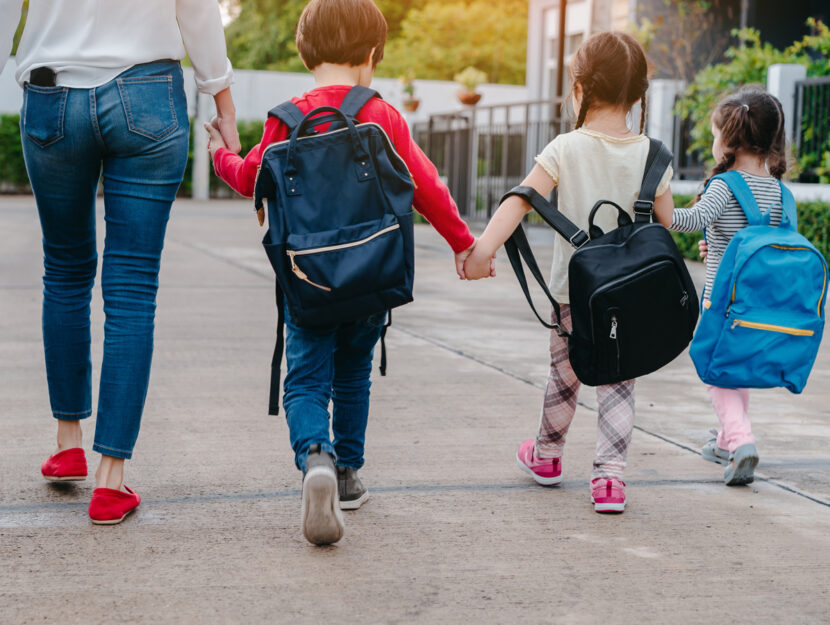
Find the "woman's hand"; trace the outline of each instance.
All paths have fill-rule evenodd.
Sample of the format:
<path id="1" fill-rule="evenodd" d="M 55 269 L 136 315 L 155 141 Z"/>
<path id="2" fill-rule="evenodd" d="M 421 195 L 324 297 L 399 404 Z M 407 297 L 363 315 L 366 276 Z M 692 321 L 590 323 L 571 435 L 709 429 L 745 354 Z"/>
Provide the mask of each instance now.
<path id="1" fill-rule="evenodd" d="M 235 111 L 235 106 L 231 94 L 230 87 L 218 92 L 214 97 L 217 111 L 217 115 L 210 122 L 213 127 L 221 134 L 225 147 L 235 154 L 241 152 L 241 145 L 236 124 Z"/>

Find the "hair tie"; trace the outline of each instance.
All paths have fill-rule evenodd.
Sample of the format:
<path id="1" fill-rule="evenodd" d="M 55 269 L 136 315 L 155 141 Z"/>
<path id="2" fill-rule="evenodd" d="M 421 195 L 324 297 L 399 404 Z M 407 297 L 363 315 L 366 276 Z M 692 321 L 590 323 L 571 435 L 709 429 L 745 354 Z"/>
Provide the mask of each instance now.
<path id="1" fill-rule="evenodd" d="M 743 103 L 741 106 L 747 111 L 749 111 L 750 110 L 748 104 Z"/>

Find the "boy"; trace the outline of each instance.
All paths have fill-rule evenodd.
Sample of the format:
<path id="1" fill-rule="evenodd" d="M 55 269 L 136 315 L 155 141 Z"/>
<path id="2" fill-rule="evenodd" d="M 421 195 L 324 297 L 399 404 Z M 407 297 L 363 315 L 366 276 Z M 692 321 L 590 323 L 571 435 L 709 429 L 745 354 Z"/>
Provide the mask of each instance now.
<path id="1" fill-rule="evenodd" d="M 286 373 L 283 401 L 297 468 L 303 471 L 302 504 L 302 528 L 305 537 L 314 544 L 332 544 L 341 538 L 345 527 L 340 509 L 358 509 L 369 496 L 356 473 L 362 466 L 369 405 L 370 374 L 374 349 L 384 322 L 384 314 L 327 328 L 304 328 L 293 324 L 286 307 Z M 353 85 L 370 86 L 376 66 L 383 57 L 387 26 L 384 16 L 371 0 L 312 0 L 302 13 L 295 38 L 301 59 L 314 76 L 316 89 L 291 100 L 305 113 L 321 106 L 338 107 Z M 436 169 L 412 139 L 404 118 L 382 99 L 374 98 L 357 114 L 357 122 L 373 122 L 382 126 L 410 170 L 415 186 L 413 207 L 424 215 L 453 248 L 458 276 L 463 278 L 463 262 L 472 250 L 475 240 L 460 216 L 446 186 L 440 181 Z M 206 124 L 210 137 L 209 148 L 217 175 L 243 196 L 252 196 L 259 164 L 268 145 L 288 138 L 287 127 L 272 116 L 265 123 L 262 141 L 243 159 L 225 148 L 220 134 Z M 332 427 L 334 439 L 330 439 L 328 404 L 333 402 Z"/>

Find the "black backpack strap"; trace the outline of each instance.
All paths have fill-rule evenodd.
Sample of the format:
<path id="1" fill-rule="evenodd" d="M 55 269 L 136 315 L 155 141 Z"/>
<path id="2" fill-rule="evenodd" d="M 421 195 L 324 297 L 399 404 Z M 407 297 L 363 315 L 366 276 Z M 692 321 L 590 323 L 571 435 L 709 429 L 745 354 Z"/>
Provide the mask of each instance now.
<path id="1" fill-rule="evenodd" d="M 648 223 L 652 220 L 654 204 L 657 189 L 667 168 L 673 162 L 673 157 L 669 149 L 660 141 L 649 137 L 649 150 L 639 195 L 634 204 L 635 223 Z"/>
<path id="2" fill-rule="evenodd" d="M 279 406 L 281 379 L 281 367 L 284 348 L 284 296 L 278 281 L 275 281 L 276 304 L 278 313 L 277 317 L 277 336 L 271 364 L 270 386 L 269 399 L 269 415 L 279 415 Z"/>
<path id="3" fill-rule="evenodd" d="M 379 93 L 369 88 L 358 85 L 351 88 L 338 108 L 346 115 L 351 118 L 355 118 L 362 108 L 374 97 L 381 97 Z"/>
<path id="4" fill-rule="evenodd" d="M 519 196 L 530 204 L 550 226 L 571 243 L 575 248 L 579 248 L 590 240 L 589 236 L 560 212 L 556 206 L 547 200 L 533 188 L 529 186 L 516 186 L 505 194 L 501 199 L 500 204 L 512 196 Z"/>
<path id="5" fill-rule="evenodd" d="M 531 249 L 524 230 L 521 224 L 519 225 L 504 245 L 509 260 L 522 290 L 532 310 L 542 324 L 549 329 L 556 330 L 560 336 L 569 336 L 569 334 L 561 328 L 561 314 L 559 305 L 550 292 L 539 268 Z M 533 302 L 523 267 L 522 260 L 526 263 L 531 274 L 542 289 L 552 306 L 556 316 L 556 323 L 549 324 L 538 312 Z"/>
<path id="6" fill-rule="evenodd" d="M 303 120 L 305 116 L 301 109 L 295 104 L 289 100 L 270 110 L 267 116 L 275 117 L 284 123 L 289 128 L 289 133 L 295 129 Z"/>
<path id="7" fill-rule="evenodd" d="M 387 366 L 387 353 L 385 341 L 387 330 L 392 324 L 392 313 L 391 309 L 387 313 L 387 321 L 382 328 L 380 337 L 381 347 L 381 353 L 380 372 L 381 376 L 386 376 Z"/>

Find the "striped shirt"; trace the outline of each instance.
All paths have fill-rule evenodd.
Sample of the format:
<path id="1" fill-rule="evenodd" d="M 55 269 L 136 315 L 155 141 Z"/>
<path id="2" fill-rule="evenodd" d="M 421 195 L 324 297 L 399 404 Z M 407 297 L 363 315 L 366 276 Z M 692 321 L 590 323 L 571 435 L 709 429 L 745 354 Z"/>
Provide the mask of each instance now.
<path id="1" fill-rule="evenodd" d="M 695 232 L 706 228 L 706 238 L 708 249 L 706 264 L 706 277 L 704 297 L 708 297 L 712 290 L 714 279 L 721 259 L 729 243 L 737 232 L 748 225 L 746 216 L 726 183 L 719 179 L 714 179 L 694 207 L 682 209 L 675 208 L 669 229 L 680 232 Z M 779 182 L 775 177 L 754 175 L 738 170 L 747 183 L 762 213 L 771 209 L 771 226 L 780 223 L 782 212 L 782 201 Z"/>

